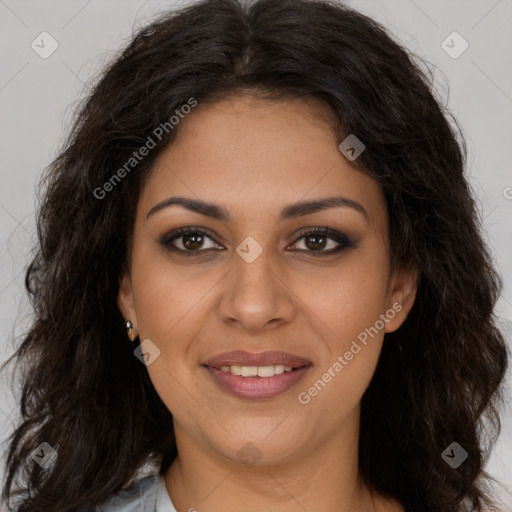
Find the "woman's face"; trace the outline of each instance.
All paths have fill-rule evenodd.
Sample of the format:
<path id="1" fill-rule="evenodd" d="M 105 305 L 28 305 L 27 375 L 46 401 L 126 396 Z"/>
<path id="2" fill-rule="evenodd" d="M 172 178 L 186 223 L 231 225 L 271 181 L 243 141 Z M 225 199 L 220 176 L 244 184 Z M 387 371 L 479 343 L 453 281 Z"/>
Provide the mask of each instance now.
<path id="1" fill-rule="evenodd" d="M 158 393 L 174 417 L 176 436 L 235 461 L 258 460 L 272 462 L 298 457 L 319 447 L 349 425 L 357 425 L 360 401 L 376 367 L 385 332 L 396 330 L 405 318 L 414 300 L 415 286 L 413 275 L 404 271 L 390 274 L 387 211 L 384 196 L 376 180 L 353 169 L 339 148 L 334 128 L 319 115 L 327 108 L 314 100 L 267 102 L 246 96 L 209 105 L 200 105 L 180 122 L 178 139 L 161 154 L 139 198 L 133 236 L 130 276 L 123 277 L 117 301 L 125 318 L 131 320 L 148 355 L 147 370 Z M 193 210 L 182 205 L 161 203 L 178 197 L 215 206 Z M 341 198 L 322 208 L 298 205 L 328 198 Z M 176 229 L 185 227 L 207 231 L 203 233 L 173 234 Z M 311 230 L 329 228 L 329 234 L 311 234 Z"/>

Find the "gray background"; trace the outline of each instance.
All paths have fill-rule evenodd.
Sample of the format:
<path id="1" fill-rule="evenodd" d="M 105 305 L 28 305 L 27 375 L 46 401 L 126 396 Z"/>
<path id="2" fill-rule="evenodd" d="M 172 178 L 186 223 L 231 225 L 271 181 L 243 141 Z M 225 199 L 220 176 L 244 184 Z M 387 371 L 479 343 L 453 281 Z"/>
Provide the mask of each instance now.
<path id="1" fill-rule="evenodd" d="M 69 126 L 74 106 L 87 91 L 88 83 L 129 38 L 134 29 L 146 23 L 157 12 L 168 6 L 186 5 L 191 2 L 116 0 L 0 0 L 0 49 L 2 57 L 0 71 L 0 173 L 0 361 L 4 361 L 14 350 L 12 336 L 22 331 L 30 319 L 30 311 L 23 287 L 23 272 L 35 239 L 34 217 L 36 185 L 41 172 L 56 155 Z M 510 340 L 512 332 L 512 178 L 508 152 L 511 146 L 512 120 L 512 0 L 359 0 L 346 3 L 379 20 L 407 47 L 437 67 L 436 78 L 438 94 L 458 119 L 468 143 L 468 174 L 479 199 L 485 233 L 504 281 L 504 290 L 495 310 Z M 512 510 L 512 417 L 509 373 L 507 399 L 508 405 L 503 418 L 502 432 L 486 469 L 503 484 L 495 488 L 508 510 Z M 0 442 L 5 440 L 17 416 L 14 399 L 10 391 L 11 373 L 3 372 L 0 384 Z M 41 58 L 30 45 L 44 30 L 58 42 L 58 49 L 46 59 Z M 453 59 L 445 50 L 457 53 L 463 48 L 463 41 L 449 36 L 456 30 L 469 45 L 466 51 Z"/>

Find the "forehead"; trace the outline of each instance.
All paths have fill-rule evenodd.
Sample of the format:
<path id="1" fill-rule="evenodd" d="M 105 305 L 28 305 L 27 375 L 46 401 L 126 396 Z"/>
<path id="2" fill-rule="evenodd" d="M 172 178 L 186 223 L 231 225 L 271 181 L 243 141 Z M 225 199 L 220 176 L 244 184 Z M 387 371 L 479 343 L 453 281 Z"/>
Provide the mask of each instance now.
<path id="1" fill-rule="evenodd" d="M 260 216 L 264 211 L 273 212 L 281 209 L 285 203 L 335 195 L 339 194 L 364 204 L 374 222 L 381 221 L 386 212 L 385 201 L 379 185 L 373 178 L 351 167 L 338 148 L 339 143 L 333 115 L 326 105 L 316 99 L 301 99 L 272 101 L 258 99 L 251 96 L 241 96 L 210 104 L 199 105 L 179 123 L 177 136 L 174 142 L 160 154 L 142 192 L 139 204 L 141 213 L 146 214 L 155 204 L 172 195 L 187 196 L 221 204 L 233 213 L 233 220 L 238 216 Z"/>

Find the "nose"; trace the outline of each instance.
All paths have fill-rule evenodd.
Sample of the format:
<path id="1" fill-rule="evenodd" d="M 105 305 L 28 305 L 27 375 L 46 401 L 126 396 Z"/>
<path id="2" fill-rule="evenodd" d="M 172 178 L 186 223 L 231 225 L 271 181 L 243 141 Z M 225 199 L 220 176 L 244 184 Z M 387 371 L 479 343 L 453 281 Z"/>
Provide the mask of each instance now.
<path id="1" fill-rule="evenodd" d="M 234 268 L 228 275 L 224 284 L 225 288 L 219 308 L 219 313 L 223 321 L 240 327 L 249 332 L 257 332 L 267 328 L 274 328 L 291 321 L 296 311 L 296 301 L 290 283 L 286 283 L 286 276 L 270 258 L 270 250 L 266 250 L 253 262 L 249 263 L 235 254 Z"/>

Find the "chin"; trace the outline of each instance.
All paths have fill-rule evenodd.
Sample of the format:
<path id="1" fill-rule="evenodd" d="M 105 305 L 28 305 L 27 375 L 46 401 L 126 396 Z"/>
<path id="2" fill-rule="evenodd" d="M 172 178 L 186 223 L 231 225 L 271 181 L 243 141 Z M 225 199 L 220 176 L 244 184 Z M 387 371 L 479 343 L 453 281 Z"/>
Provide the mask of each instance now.
<path id="1" fill-rule="evenodd" d="M 279 427 L 273 432 L 272 431 L 276 427 L 275 423 L 270 429 L 268 424 L 262 425 L 255 424 L 252 429 L 241 430 L 231 436 L 224 436 L 220 439 L 212 441 L 215 450 L 234 462 L 249 466 L 274 465 L 279 464 L 294 457 L 299 451 L 303 450 L 305 439 L 291 439 L 285 428 L 278 433 Z"/>

